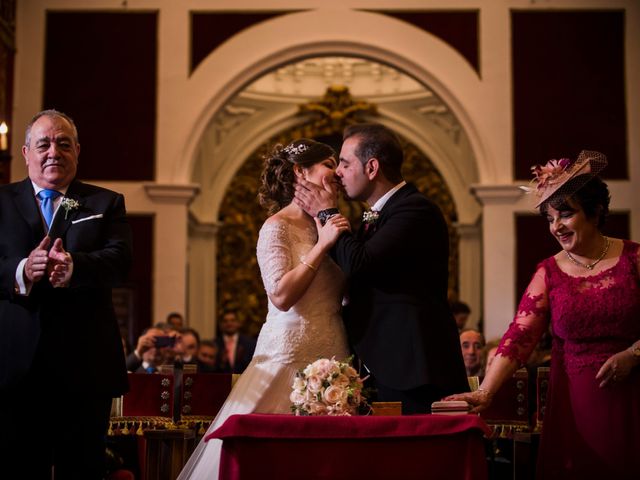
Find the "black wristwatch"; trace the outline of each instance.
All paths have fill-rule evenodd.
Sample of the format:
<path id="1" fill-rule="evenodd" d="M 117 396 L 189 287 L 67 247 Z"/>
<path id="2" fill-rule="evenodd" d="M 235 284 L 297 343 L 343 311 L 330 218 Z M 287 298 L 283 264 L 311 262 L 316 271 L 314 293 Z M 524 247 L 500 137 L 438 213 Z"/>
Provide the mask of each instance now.
<path id="1" fill-rule="evenodd" d="M 317 213 L 317 217 L 320 221 L 323 226 L 325 225 L 326 221 L 332 217 L 333 216 L 339 213 L 339 212 L 338 208 L 330 208 L 328 209 L 322 210 Z"/>

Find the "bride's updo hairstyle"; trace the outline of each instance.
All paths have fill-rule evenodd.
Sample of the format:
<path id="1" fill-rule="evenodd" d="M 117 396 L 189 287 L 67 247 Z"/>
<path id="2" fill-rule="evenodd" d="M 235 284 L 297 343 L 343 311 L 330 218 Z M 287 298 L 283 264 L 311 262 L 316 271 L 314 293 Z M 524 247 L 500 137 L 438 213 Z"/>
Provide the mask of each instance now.
<path id="1" fill-rule="evenodd" d="M 280 144 L 274 146 L 270 153 L 264 156 L 264 164 L 261 176 L 261 185 L 259 191 L 259 203 L 268 210 L 269 215 L 273 214 L 291 203 L 293 199 L 295 180 L 294 165 L 298 165 L 304 169 L 308 168 L 330 157 L 336 158 L 336 152 L 328 145 L 305 138 L 301 138 L 284 147 Z"/>

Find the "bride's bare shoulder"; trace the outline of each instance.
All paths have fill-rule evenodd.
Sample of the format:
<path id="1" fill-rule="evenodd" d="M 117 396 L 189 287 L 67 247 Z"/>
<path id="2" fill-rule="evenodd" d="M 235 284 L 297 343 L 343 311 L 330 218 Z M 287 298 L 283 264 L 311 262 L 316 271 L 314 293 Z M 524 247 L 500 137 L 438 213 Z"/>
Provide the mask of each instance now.
<path id="1" fill-rule="evenodd" d="M 266 219 L 262 226 L 260 230 L 262 235 L 269 234 L 286 234 L 287 231 L 291 222 L 287 217 L 280 212 L 278 212 Z"/>

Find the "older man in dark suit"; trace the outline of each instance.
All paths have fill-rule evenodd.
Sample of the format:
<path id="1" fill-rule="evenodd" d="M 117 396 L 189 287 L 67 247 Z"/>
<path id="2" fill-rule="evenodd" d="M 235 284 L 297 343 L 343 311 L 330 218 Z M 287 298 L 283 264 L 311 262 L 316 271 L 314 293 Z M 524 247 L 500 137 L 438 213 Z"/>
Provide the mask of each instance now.
<path id="1" fill-rule="evenodd" d="M 2 390 L 0 397 L 2 470 L 10 478 L 53 478 L 74 478 L 91 479 L 104 477 L 105 439 L 112 397 L 121 395 L 128 388 L 123 349 L 111 298 L 111 288 L 125 279 L 131 263 L 131 232 L 125 216 L 124 198 L 120 194 L 75 180 L 80 148 L 76 127 L 68 116 L 53 109 L 36 114 L 27 127 L 23 153 L 30 176 L 22 181 L 0 187 L 0 386 Z"/>
<path id="2" fill-rule="evenodd" d="M 349 279 L 348 302 L 343 313 L 350 343 L 356 354 L 372 373 L 379 401 L 403 401 L 403 413 L 426 413 L 431 403 L 458 389 L 469 390 L 458 340 L 457 328 L 449 309 L 447 298 L 448 272 L 448 233 L 445 221 L 438 207 L 402 178 L 403 151 L 395 135 L 385 126 L 374 124 L 348 126 L 344 133 L 339 165 L 336 173 L 348 198 L 365 202 L 373 208 L 366 212 L 360 229 L 356 234 L 346 233 L 339 237 L 332 254 Z M 308 212 L 324 221 L 337 211 L 337 197 L 334 187 L 327 183 L 323 189 L 302 181 L 296 188 L 296 202 Z"/>

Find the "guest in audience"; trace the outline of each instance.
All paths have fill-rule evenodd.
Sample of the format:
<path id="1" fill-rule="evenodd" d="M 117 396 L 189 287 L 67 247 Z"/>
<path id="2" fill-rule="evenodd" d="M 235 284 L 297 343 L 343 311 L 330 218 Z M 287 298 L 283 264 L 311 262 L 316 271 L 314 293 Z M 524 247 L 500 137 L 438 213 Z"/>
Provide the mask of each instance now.
<path id="1" fill-rule="evenodd" d="M 257 248 L 257 258 L 268 299 L 268 312 L 266 321 L 261 330 L 253 358 L 209 428 L 208 432 L 215 430 L 232 414 L 264 413 L 290 413 L 292 385 L 297 372 L 320 358 L 345 359 L 348 355 L 345 330 L 340 315 L 341 302 L 344 288 L 344 277 L 335 263 L 326 255 L 340 234 L 349 228 L 349 222 L 338 214 L 322 225 L 292 202 L 295 178 L 304 178 L 317 184 L 333 180 L 337 162 L 334 150 L 327 145 L 307 139 L 300 139 L 285 147 L 278 145 L 266 156 L 261 178 L 260 201 L 269 211 L 270 216 L 260 230 Z M 218 479 L 221 441 L 216 439 L 200 443 L 180 475 L 179 480 Z M 230 333 L 238 331 L 238 317 L 225 314 L 224 329 Z"/>
<path id="2" fill-rule="evenodd" d="M 374 384 L 378 401 L 402 402 L 402 410 L 404 414 L 427 413 L 433 401 L 468 386 L 459 345 L 458 333 L 447 302 L 449 235 L 446 222 L 438 206 L 422 194 L 415 186 L 404 181 L 402 175 L 403 149 L 396 135 L 385 126 L 378 124 L 349 125 L 344 132 L 339 164 L 336 170 L 341 186 L 349 199 L 365 202 L 372 208 L 364 214 L 360 230 L 354 234 L 347 232 L 338 239 L 332 251 L 333 257 L 348 277 L 347 302 L 343 311 L 350 344 L 360 360 L 371 373 L 370 381 Z M 322 220 L 338 213 L 338 187 L 328 182 L 320 186 L 299 179 L 296 186 L 296 203 L 308 213 Z"/>
<path id="3" fill-rule="evenodd" d="M 201 340 L 197 354 L 198 372 L 205 373 L 215 373 L 219 371 L 217 367 L 216 360 L 218 349 L 214 341 L 210 340 Z"/>
<path id="4" fill-rule="evenodd" d="M 492 364 L 478 391 L 448 397 L 457 400 L 466 400 L 474 406 L 473 411 L 480 411 L 489 405 L 494 394 L 519 366 L 525 363 L 541 337 L 551 323 L 553 339 L 549 385 L 537 472 L 539 479 L 637 478 L 640 471 L 639 439 L 640 369 L 640 245 L 627 240 L 607 237 L 602 232 L 610 201 L 608 187 L 597 175 L 607 164 L 605 156 L 597 152 L 583 151 L 574 162 L 564 159 L 534 167 L 536 189 L 532 189 L 541 214 L 548 220 L 550 232 L 560 244 L 561 251 L 540 263 L 521 301 L 514 319 L 502 340 Z"/>
<path id="5" fill-rule="evenodd" d="M 54 478 L 102 479 L 105 472 L 105 443 L 112 398 L 123 394 L 128 388 L 123 348 L 112 302 L 112 288 L 126 279 L 132 261 L 131 237 L 122 194 L 75 180 L 80 150 L 77 129 L 72 119 L 65 114 L 54 110 L 46 110 L 37 114 L 28 124 L 22 150 L 29 178 L 0 187 L 0 388 L 0 410 L 3 414 L 0 435 L 3 478 L 41 479 Z M 109 141 L 107 133 L 102 144 L 93 148 L 108 148 Z"/>
<path id="6" fill-rule="evenodd" d="M 191 328 L 183 328 L 179 330 L 180 337 L 176 344 L 176 350 L 180 355 L 184 364 L 197 364 L 197 354 L 200 343 L 200 337 L 197 331 Z"/>
<path id="7" fill-rule="evenodd" d="M 159 367 L 163 364 L 163 356 L 160 348 L 152 347 L 144 352 L 142 355 L 142 360 L 139 366 L 135 369 L 134 373 L 155 373 L 159 371 Z"/>
<path id="8" fill-rule="evenodd" d="M 132 353 L 127 356 L 126 363 L 128 372 L 141 373 L 154 373 L 160 365 L 167 364 L 173 364 L 176 354 L 173 348 L 177 340 L 178 334 L 167 327 L 161 328 L 156 326 L 146 329 L 138 339 L 136 348 Z"/>
<path id="9" fill-rule="evenodd" d="M 460 335 L 460 343 L 466 372 L 468 377 L 477 376 L 483 376 L 484 373 L 482 369 L 482 352 L 485 344 L 483 335 L 478 331 L 474 329 L 464 329 Z"/>
<path id="10" fill-rule="evenodd" d="M 183 315 L 177 312 L 172 312 L 167 315 L 166 322 L 169 326 L 175 330 L 179 330 L 185 327 L 184 323 L 184 319 Z"/>
<path id="11" fill-rule="evenodd" d="M 219 326 L 220 334 L 215 340 L 218 351 L 218 355 L 216 361 L 220 372 L 229 373 L 242 373 L 250 362 L 253 356 L 256 345 L 256 340 L 252 337 L 240 333 L 241 324 L 238 318 L 238 314 L 237 310 L 231 309 L 224 310 Z"/>
<path id="12" fill-rule="evenodd" d="M 466 303 L 459 301 L 454 301 L 450 303 L 451 311 L 455 320 L 459 333 L 464 329 L 469 317 L 471 313 L 471 309 Z"/>

